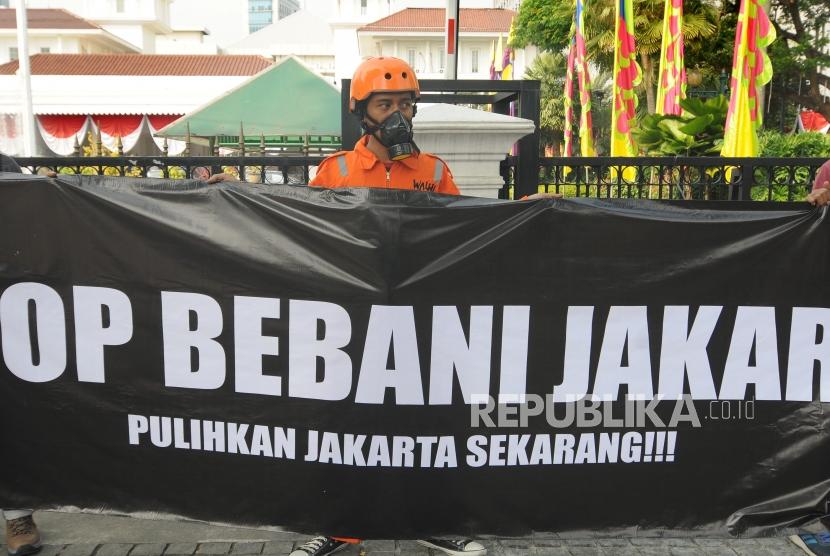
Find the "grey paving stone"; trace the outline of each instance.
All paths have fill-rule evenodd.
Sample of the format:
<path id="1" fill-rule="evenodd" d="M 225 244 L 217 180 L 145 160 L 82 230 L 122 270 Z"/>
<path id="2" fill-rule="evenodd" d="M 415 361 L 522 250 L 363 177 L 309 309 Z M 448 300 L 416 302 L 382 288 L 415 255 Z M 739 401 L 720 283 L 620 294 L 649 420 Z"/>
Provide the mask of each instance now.
<path id="1" fill-rule="evenodd" d="M 604 556 L 603 549 L 597 546 L 571 546 L 570 541 L 567 545 L 567 548 L 573 556 Z"/>
<path id="2" fill-rule="evenodd" d="M 701 548 L 697 546 L 690 547 L 686 546 L 675 546 L 670 548 L 670 552 L 671 556 L 706 556 L 705 551 Z"/>
<path id="3" fill-rule="evenodd" d="M 193 543 L 170 543 L 167 547 L 164 553 L 165 556 L 186 556 L 194 554 L 197 548 L 197 544 Z"/>
<path id="4" fill-rule="evenodd" d="M 730 548 L 726 546 L 710 546 L 708 547 L 702 547 L 701 549 L 703 554 L 707 556 L 736 556 L 736 553 Z"/>
<path id="5" fill-rule="evenodd" d="M 802 549 L 791 542 L 792 541 L 787 540 L 786 544 L 781 546 L 780 549 L 776 549 L 780 555 L 785 556 L 804 556 L 804 553 Z"/>
<path id="6" fill-rule="evenodd" d="M 507 546 L 501 546 L 501 553 L 505 556 L 536 556 L 536 549 L 529 546 L 525 547 Z"/>
<path id="7" fill-rule="evenodd" d="M 652 537 L 632 537 L 630 540 L 631 544 L 636 547 L 667 547 L 671 545 L 666 544 L 665 539 Z"/>
<path id="8" fill-rule="evenodd" d="M 56 556 L 62 552 L 64 545 L 43 545 L 41 550 L 38 554 L 38 556 Z M 0 549 L 0 553 L 5 553 L 5 548 L 3 545 Z"/>
<path id="9" fill-rule="evenodd" d="M 287 555 L 292 551 L 295 543 L 290 541 L 268 541 L 264 545 L 262 553 L 265 554 Z"/>
<path id="10" fill-rule="evenodd" d="M 349 544 L 347 547 L 337 552 L 337 556 L 356 556 L 360 555 L 367 554 L 363 548 L 361 544 Z M 301 543 L 306 541 L 297 542 L 299 546 Z"/>
<path id="11" fill-rule="evenodd" d="M 94 544 L 73 544 L 65 547 L 61 554 L 63 556 L 91 556 L 94 552 L 98 545 Z"/>
<path id="12" fill-rule="evenodd" d="M 709 538 L 697 538 L 693 540 L 696 544 L 702 547 L 727 547 L 727 539 Z"/>
<path id="13" fill-rule="evenodd" d="M 374 556 L 397 556 L 397 553 L 393 551 L 368 551 L 366 554 Z"/>
<path id="14" fill-rule="evenodd" d="M 568 547 L 560 546 L 540 546 L 536 545 L 536 556 L 571 556 L 571 551 L 566 548 Z"/>
<path id="15" fill-rule="evenodd" d="M 143 543 L 141 544 L 135 544 L 129 556 L 159 556 L 163 555 L 167 544 L 161 543 Z"/>
<path id="16" fill-rule="evenodd" d="M 369 553 L 388 552 L 395 552 L 395 540 L 379 540 L 373 539 L 371 540 L 366 540 L 361 543 L 363 548 Z"/>
<path id="17" fill-rule="evenodd" d="M 427 556 L 430 554 L 430 550 L 413 540 L 396 541 L 397 551 L 403 556 Z"/>
<path id="18" fill-rule="evenodd" d="M 599 546 L 604 547 L 631 547 L 631 544 L 627 538 L 603 538 L 596 541 Z"/>
<path id="19" fill-rule="evenodd" d="M 534 543 L 532 539 L 520 538 L 507 538 L 499 540 L 500 544 L 505 547 L 522 548 L 528 548 L 532 547 Z"/>
<path id="20" fill-rule="evenodd" d="M 769 538 L 755 539 L 759 546 L 772 550 L 777 551 L 781 554 L 803 554 L 803 551 L 795 545 L 787 538 Z"/>
<path id="21" fill-rule="evenodd" d="M 746 544 L 730 543 L 729 547 L 740 556 L 778 556 L 776 551 L 767 549 L 754 544 Z"/>
<path id="22" fill-rule="evenodd" d="M 133 547 L 133 544 L 127 544 L 108 543 L 99 545 L 96 556 L 127 556 Z"/>
<path id="23" fill-rule="evenodd" d="M 228 554 L 231 548 L 231 542 L 208 542 L 204 543 L 200 543 L 195 554 L 202 554 L 221 555 Z"/>
<path id="24" fill-rule="evenodd" d="M 540 538 L 538 539 L 534 539 L 533 543 L 537 548 L 552 547 L 564 547 L 567 543 L 566 541 L 560 538 Z"/>
<path id="25" fill-rule="evenodd" d="M 677 538 L 667 538 L 663 539 L 668 546 L 675 547 L 680 547 L 697 548 L 698 546 L 694 541 L 694 539 L 690 538 L 682 537 Z"/>
<path id="26" fill-rule="evenodd" d="M 626 546 L 616 546 L 602 547 L 603 554 L 607 556 L 640 556 L 640 553 L 636 547 L 630 545 Z"/>
<path id="27" fill-rule="evenodd" d="M 233 544 L 230 554 L 235 555 L 257 555 L 262 553 L 264 545 L 264 542 L 239 542 Z"/>
<path id="28" fill-rule="evenodd" d="M 572 553 L 564 546 L 542 546 L 536 545 L 536 556 L 572 556 Z"/>
<path id="29" fill-rule="evenodd" d="M 642 546 L 636 547 L 638 555 L 643 556 L 667 556 L 670 552 L 670 547 L 665 545 L 661 546 L 652 545 L 648 546 Z"/>
<path id="30" fill-rule="evenodd" d="M 594 539 L 584 539 L 567 539 L 565 544 L 568 548 L 577 547 L 598 547 L 598 541 Z"/>

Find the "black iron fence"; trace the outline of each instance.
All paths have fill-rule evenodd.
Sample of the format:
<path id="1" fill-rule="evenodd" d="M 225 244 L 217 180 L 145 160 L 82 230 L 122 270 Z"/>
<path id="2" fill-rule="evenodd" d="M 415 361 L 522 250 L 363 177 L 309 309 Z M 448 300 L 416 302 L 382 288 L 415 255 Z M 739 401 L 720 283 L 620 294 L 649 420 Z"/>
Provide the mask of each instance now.
<path id="1" fill-rule="evenodd" d="M 199 157 L 105 156 L 101 157 L 23 157 L 15 159 L 24 170 L 36 174 L 45 174 L 52 172 L 63 174 L 103 175 L 134 177 L 150 177 L 174 179 L 205 179 L 217 173 L 230 173 L 247 182 L 271 184 L 307 184 L 312 170 L 326 157 L 322 156 L 232 156 Z"/>
<path id="2" fill-rule="evenodd" d="M 516 198 L 539 191 L 559 193 L 567 197 L 628 198 L 679 200 L 723 200 L 727 199 L 775 201 L 801 201 L 810 190 L 817 170 L 825 160 L 818 158 L 752 158 L 684 157 L 591 158 L 575 157 L 539 158 L 537 188 L 515 185 L 516 157 L 507 157 L 502 164 L 502 175 L 506 183 L 500 194 L 501 198 Z M 248 182 L 271 184 L 306 184 L 324 156 L 135 157 L 122 156 L 118 157 L 37 157 L 16 159 L 27 172 L 145 177 L 206 179 L 215 173 L 231 173 Z"/>
<path id="3" fill-rule="evenodd" d="M 827 159 L 819 158 L 732 158 L 710 157 L 591 157 L 566 157 L 540 158 L 537 189 L 529 188 L 514 180 L 516 160 L 509 156 L 502 164 L 502 175 L 505 181 L 504 198 L 519 197 L 540 191 L 559 193 L 567 197 L 628 198 L 679 200 L 726 200 L 798 201 L 804 199 L 811 188 L 817 170 Z"/>

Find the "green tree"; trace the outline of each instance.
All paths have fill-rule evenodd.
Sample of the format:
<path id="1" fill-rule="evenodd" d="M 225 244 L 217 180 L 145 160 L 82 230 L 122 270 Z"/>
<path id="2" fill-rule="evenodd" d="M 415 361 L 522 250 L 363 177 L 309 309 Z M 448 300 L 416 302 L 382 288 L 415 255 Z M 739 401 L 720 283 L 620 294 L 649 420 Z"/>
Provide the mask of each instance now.
<path id="1" fill-rule="evenodd" d="M 830 9 L 827 0 L 770 0 L 770 18 L 777 32 L 778 38 L 769 48 L 774 70 L 781 73 L 782 78 L 788 75 L 797 77 L 801 92 L 797 88 L 788 95 L 794 101 L 806 107 L 819 112 L 830 121 L 830 101 L 826 101 L 821 95 L 820 84 L 830 88 L 830 75 L 827 68 L 830 68 L 830 36 L 824 31 L 830 20 Z M 787 95 L 787 87 L 783 85 L 782 90 Z"/>
<path id="2" fill-rule="evenodd" d="M 523 0 L 519 8 L 515 23 L 512 45 L 520 48 L 532 43 L 544 51 L 557 52 L 564 50 L 568 45 L 571 36 L 574 14 L 574 3 L 570 0 Z"/>
<path id="3" fill-rule="evenodd" d="M 564 138 L 564 87 L 567 62 L 567 57 L 558 52 L 542 52 L 527 70 L 524 77 L 540 81 L 540 150 L 549 144 L 557 154 L 560 151 Z M 611 74 L 607 72 L 600 72 L 592 78 L 592 114 L 594 134 L 594 143 L 599 153 L 608 152 L 610 140 L 609 134 L 611 115 L 610 102 L 613 83 Z M 579 122 L 581 106 L 579 99 L 578 84 L 575 76 L 573 105 L 575 125 Z M 578 153 L 577 143 L 579 138 L 575 128 L 574 133 L 575 149 Z"/>
<path id="4" fill-rule="evenodd" d="M 525 73 L 525 79 L 540 80 L 540 146 L 543 150 L 545 145 L 552 145 L 557 154 L 564 138 L 564 105 L 563 100 L 567 58 L 559 52 L 542 52 L 534 61 Z"/>

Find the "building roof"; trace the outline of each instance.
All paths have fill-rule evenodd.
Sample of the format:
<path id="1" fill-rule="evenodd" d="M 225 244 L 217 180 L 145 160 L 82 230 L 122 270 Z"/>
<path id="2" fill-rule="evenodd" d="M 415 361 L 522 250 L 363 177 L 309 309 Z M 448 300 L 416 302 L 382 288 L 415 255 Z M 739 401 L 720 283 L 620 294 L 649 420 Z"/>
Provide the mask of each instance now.
<path id="1" fill-rule="evenodd" d="M 445 26 L 445 8 L 407 8 L 358 29 L 359 32 L 436 32 L 443 33 Z M 508 33 L 512 20 L 517 15 L 515 11 L 506 9 L 466 9 L 462 8 L 459 15 L 460 25 L 460 32 L 483 32 Z"/>
<path id="2" fill-rule="evenodd" d="M 259 55 L 165 55 L 131 54 L 36 54 L 30 57 L 32 75 L 117 75 L 140 76 L 248 76 L 253 75 L 272 65 L 271 61 Z M 0 65 L 0 75 L 14 75 L 18 69 L 18 60 Z"/>
<path id="3" fill-rule="evenodd" d="M 228 52 L 238 53 L 251 52 L 265 52 L 278 55 L 327 55 L 333 57 L 335 52 L 334 37 L 331 27 L 326 21 L 305 10 L 299 10 L 290 15 L 270 24 L 255 32 L 248 35 L 240 41 L 224 48 Z"/>
<path id="4" fill-rule="evenodd" d="M 27 9 L 27 26 L 31 29 L 101 29 L 98 26 L 63 9 Z M 16 29 L 16 9 L 0 9 L 0 29 Z"/>
<path id="5" fill-rule="evenodd" d="M 171 137 L 184 137 L 188 134 L 193 136 L 208 137 L 219 135 L 238 135 L 242 125 L 246 136 L 301 135 L 341 135 L 341 96 L 337 89 L 294 57 L 288 57 L 165 127 L 157 135 Z"/>

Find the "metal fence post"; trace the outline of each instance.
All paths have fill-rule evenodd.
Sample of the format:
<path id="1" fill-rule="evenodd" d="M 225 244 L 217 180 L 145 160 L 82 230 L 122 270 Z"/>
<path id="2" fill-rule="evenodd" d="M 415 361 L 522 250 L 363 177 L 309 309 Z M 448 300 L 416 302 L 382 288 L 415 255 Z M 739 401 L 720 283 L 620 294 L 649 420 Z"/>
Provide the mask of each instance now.
<path id="1" fill-rule="evenodd" d="M 752 200 L 751 193 L 752 189 L 755 184 L 754 182 L 755 178 L 754 173 L 755 165 L 750 162 L 745 162 L 741 164 L 741 177 L 740 200 Z"/>
<path id="2" fill-rule="evenodd" d="M 539 160 L 539 125 L 540 81 L 522 80 L 519 96 L 519 111 L 518 116 L 532 121 L 535 127 L 533 133 L 520 139 L 518 143 L 518 159 L 514 187 L 514 198 L 520 198 L 525 195 L 536 193 L 538 188 Z"/>
<path id="3" fill-rule="evenodd" d="M 351 79 L 341 79 L 341 121 L 342 143 L 341 149 L 345 151 L 352 150 L 362 135 L 359 122 L 349 111 L 350 87 Z"/>

